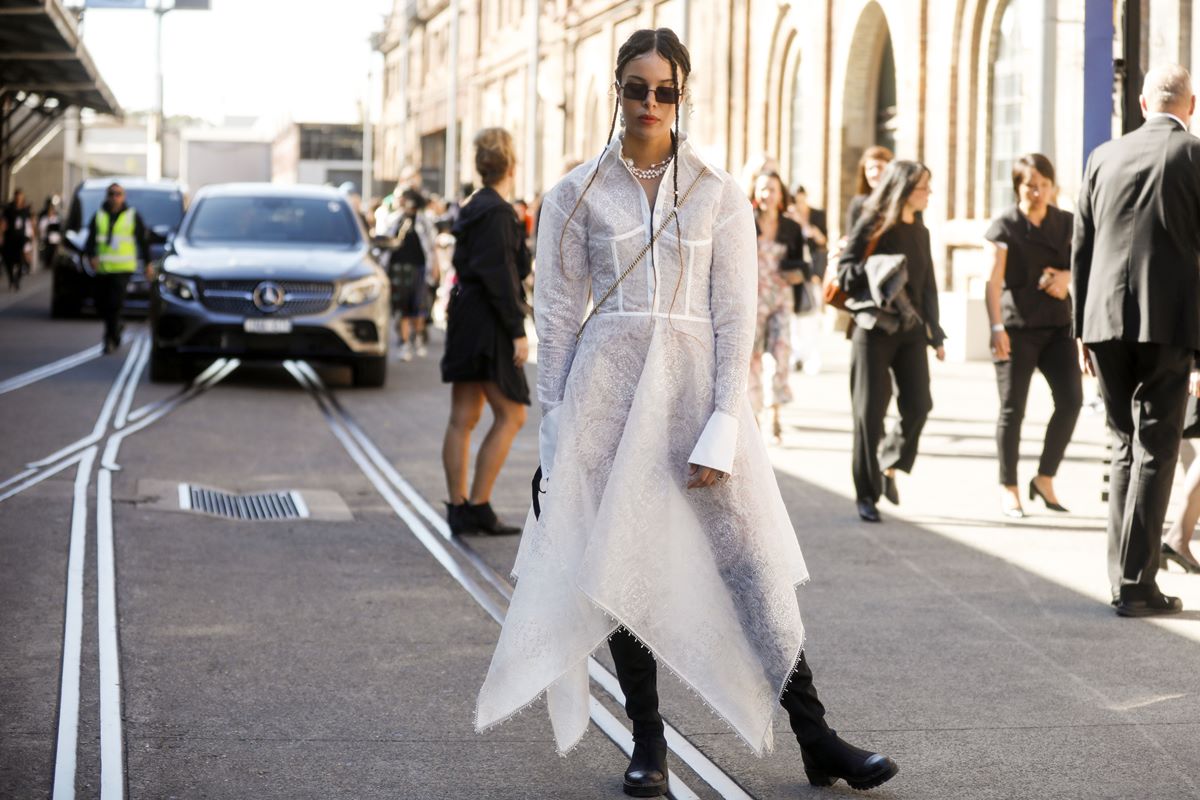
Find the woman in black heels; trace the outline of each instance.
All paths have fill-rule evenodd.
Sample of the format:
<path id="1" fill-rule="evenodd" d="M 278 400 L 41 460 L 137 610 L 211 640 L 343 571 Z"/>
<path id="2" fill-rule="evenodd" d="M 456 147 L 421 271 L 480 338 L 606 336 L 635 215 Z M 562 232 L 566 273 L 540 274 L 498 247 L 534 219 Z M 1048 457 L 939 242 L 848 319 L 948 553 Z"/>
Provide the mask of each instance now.
<path id="1" fill-rule="evenodd" d="M 986 234 L 994 262 L 986 294 L 991 330 L 991 345 L 1001 405 L 996 434 L 1000 473 L 1002 514 L 1014 518 L 1024 517 L 1017 475 L 1021 427 L 1033 372 L 1040 369 L 1050 387 L 1055 407 L 1046 431 L 1038 472 L 1028 485 L 1029 500 L 1040 498 L 1049 511 L 1067 512 L 1059 502 L 1052 483 L 1073 433 L 1082 403 L 1082 388 L 1077 346 L 1072 336 L 1069 292 L 1073 215 L 1052 205 L 1055 189 L 1055 168 L 1044 155 L 1030 154 L 1019 157 L 1012 168 L 1012 184 L 1018 201 L 995 220 Z"/>

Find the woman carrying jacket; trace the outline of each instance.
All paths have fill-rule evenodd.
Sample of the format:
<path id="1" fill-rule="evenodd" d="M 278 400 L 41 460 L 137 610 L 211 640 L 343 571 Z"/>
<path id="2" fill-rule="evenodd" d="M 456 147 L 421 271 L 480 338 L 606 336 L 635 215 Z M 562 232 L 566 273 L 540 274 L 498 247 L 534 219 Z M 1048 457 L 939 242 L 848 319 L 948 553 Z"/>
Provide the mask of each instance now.
<path id="1" fill-rule="evenodd" d="M 938 360 L 945 360 L 944 334 L 939 324 L 938 296 L 931 255 L 929 233 L 921 218 L 930 197 L 930 171 L 921 163 L 903 160 L 890 162 L 869 198 L 840 258 L 838 280 L 851 299 L 850 308 L 856 309 L 851 361 L 851 394 L 854 421 L 853 472 L 859 518 L 869 522 L 881 521 L 876 505 L 881 494 L 894 504 L 900 504 L 895 471 L 910 472 L 917 454 L 919 438 L 932 405 L 926 347 L 934 347 Z M 881 287 L 874 285 L 870 259 L 902 255 L 905 279 L 885 308 L 873 300 Z M 884 439 L 884 421 L 895 381 L 900 422 Z"/>

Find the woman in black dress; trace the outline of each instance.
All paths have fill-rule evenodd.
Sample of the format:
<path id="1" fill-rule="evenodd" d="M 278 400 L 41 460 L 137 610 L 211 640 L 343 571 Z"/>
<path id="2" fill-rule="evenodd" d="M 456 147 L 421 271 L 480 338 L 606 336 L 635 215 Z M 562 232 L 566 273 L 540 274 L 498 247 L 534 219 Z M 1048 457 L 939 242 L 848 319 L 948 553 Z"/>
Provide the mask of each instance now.
<path id="1" fill-rule="evenodd" d="M 514 438 L 525 422 L 530 394 L 523 367 L 529 356 L 524 324 L 528 310 L 522 284 L 532 271 L 523 228 L 506 198 L 512 192 L 516 161 L 512 138 L 503 128 L 487 128 L 475 137 L 475 164 L 485 186 L 463 203 L 453 230 L 457 242 L 453 259 L 458 281 L 449 301 L 445 352 L 441 364 L 443 382 L 452 384 L 452 407 L 442 452 L 449 497 L 447 516 L 452 533 L 516 534 L 520 529 L 500 522 L 490 505 L 490 494 Z M 490 406 L 495 420 L 481 444 L 469 493 L 467 488 L 471 433 L 481 416 L 485 402 Z"/>
<path id="2" fill-rule="evenodd" d="M 852 336 L 851 391 L 854 421 L 853 470 L 859 516 L 866 522 L 881 521 L 876 505 L 881 493 L 894 504 L 900 503 L 894 472 L 910 472 L 916 457 L 919 438 L 932 405 L 926 347 L 933 347 L 939 360 L 945 359 L 936 284 L 931 256 L 929 233 L 921 218 L 930 196 L 930 171 L 921 163 L 909 161 L 892 161 L 866 203 L 839 262 L 839 283 L 852 299 L 847 310 L 853 310 L 856 328 Z M 885 416 L 895 380 L 900 423 L 882 442 Z M 888 263 L 884 256 L 903 256 L 905 281 L 885 280 L 887 273 L 873 267 Z"/>
<path id="3" fill-rule="evenodd" d="M 991 328 L 991 342 L 1001 406 L 996 435 L 1000 472 L 1002 513 L 1013 518 L 1024 517 L 1017 476 L 1021 427 L 1033 372 L 1040 369 L 1050 387 L 1055 407 L 1047 428 L 1037 475 L 1029 482 L 1029 500 L 1039 496 L 1048 509 L 1065 513 L 1054 492 L 1053 479 L 1071 439 L 1082 403 L 1082 388 L 1077 346 L 1072 335 L 1069 292 L 1073 215 L 1050 204 L 1055 190 L 1055 173 L 1051 161 L 1041 154 L 1026 154 L 1015 161 L 1011 177 L 1018 202 L 996 218 L 985 235 L 993 254 L 993 268 L 987 289 L 987 305 Z"/>

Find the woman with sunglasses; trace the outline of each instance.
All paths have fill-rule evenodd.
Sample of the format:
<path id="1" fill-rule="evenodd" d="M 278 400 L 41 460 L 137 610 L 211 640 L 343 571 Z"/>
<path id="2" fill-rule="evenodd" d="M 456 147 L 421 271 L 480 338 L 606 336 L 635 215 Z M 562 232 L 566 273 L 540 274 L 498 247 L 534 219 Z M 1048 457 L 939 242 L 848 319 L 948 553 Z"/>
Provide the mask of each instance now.
<path id="1" fill-rule="evenodd" d="M 827 786 L 841 777 L 860 790 L 878 785 L 897 773 L 892 759 L 847 745 L 827 725 L 802 648 L 804 636 L 794 588 L 807 579 L 807 570 L 747 397 L 746 384 L 756 316 L 756 235 L 751 207 L 737 182 L 707 160 L 678 132 L 678 108 L 691 70 L 688 52 L 669 28 L 635 32 L 618 50 L 613 118 L 604 152 L 567 175 L 543 198 L 535 288 L 542 490 L 527 523 L 514 571 L 519 579 L 476 710 L 480 730 L 502 722 L 545 693 L 557 746 L 565 754 L 581 739 L 589 722 L 588 656 L 607 641 L 633 726 L 634 750 L 623 784 L 627 795 L 652 797 L 669 790 L 664 725 L 658 709 L 656 660 L 667 664 L 759 753 L 769 749 L 776 701 L 787 709 L 810 783 Z M 619 117 L 623 134 L 611 138 Z"/>

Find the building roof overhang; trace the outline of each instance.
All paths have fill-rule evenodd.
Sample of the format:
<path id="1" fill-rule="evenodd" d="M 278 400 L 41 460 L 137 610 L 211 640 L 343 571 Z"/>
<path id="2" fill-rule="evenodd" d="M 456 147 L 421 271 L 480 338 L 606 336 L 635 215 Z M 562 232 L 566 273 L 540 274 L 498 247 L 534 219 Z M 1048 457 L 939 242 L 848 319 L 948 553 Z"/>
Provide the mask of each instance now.
<path id="1" fill-rule="evenodd" d="M 83 44 L 79 26 L 73 12 L 67 10 L 60 0 L 0 0 L 0 94 L 17 93 L 55 99 L 59 105 L 89 108 L 101 113 L 120 116 L 121 110 L 114 95 L 103 79 Z"/>

